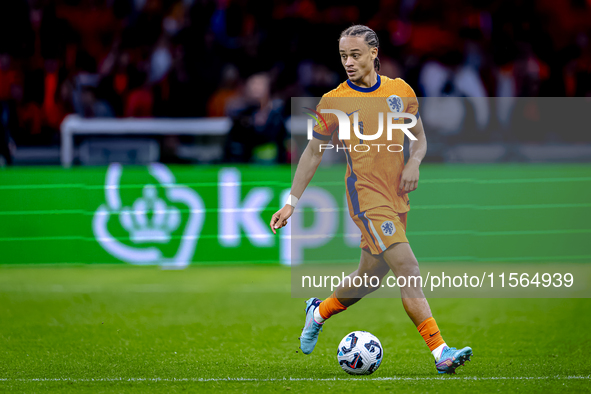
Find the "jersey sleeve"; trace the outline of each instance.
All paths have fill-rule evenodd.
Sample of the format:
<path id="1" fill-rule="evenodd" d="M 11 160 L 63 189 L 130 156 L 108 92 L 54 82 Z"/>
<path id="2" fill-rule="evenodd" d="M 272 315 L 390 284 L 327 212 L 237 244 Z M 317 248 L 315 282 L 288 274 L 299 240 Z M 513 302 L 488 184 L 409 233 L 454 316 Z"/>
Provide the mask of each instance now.
<path id="1" fill-rule="evenodd" d="M 317 122 L 313 130 L 313 137 L 323 141 L 328 141 L 332 140 L 332 136 L 334 132 L 338 129 L 338 118 L 333 114 L 322 114 L 321 111 L 323 109 L 330 109 L 330 99 L 327 97 L 323 97 L 317 107 L 314 115 L 317 121 Z"/>
<path id="2" fill-rule="evenodd" d="M 406 82 L 401 80 L 403 84 L 401 91 L 401 96 L 403 100 L 405 109 L 404 112 L 412 114 L 419 118 L 419 104 L 415 93 L 413 89 Z"/>

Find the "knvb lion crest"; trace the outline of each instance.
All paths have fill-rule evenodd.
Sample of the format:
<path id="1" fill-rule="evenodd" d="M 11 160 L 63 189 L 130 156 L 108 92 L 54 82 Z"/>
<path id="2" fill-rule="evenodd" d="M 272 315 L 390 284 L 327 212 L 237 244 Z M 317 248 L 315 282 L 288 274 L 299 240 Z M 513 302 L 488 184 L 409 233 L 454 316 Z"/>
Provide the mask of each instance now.
<path id="1" fill-rule="evenodd" d="M 392 95 L 387 98 L 387 102 L 389 107 L 392 112 L 403 112 L 403 102 L 401 98 L 396 95 Z"/>
<path id="2" fill-rule="evenodd" d="M 392 221 L 387 221 L 383 223 L 382 223 L 381 227 L 382 231 L 385 236 L 389 236 L 393 235 L 396 231 L 396 229 Z"/>

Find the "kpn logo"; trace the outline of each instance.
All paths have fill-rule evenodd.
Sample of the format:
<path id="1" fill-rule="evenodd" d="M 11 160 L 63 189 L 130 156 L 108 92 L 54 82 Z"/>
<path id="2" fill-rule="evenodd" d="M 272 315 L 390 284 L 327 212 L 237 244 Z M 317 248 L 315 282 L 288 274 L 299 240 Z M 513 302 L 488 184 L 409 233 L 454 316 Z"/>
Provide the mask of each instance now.
<path id="1" fill-rule="evenodd" d="M 149 174 L 156 182 L 141 186 L 141 193 L 129 206 L 124 206 L 121 191 L 121 178 L 124 168 L 115 162 L 108 167 L 105 182 L 105 203 L 99 206 L 94 215 L 92 224 L 94 235 L 101 246 L 112 256 L 127 263 L 141 265 L 160 265 L 166 267 L 183 268 L 189 264 L 194 254 L 205 216 L 205 207 L 202 199 L 196 191 L 183 185 L 177 185 L 174 176 L 166 166 L 158 163 L 152 164 L 148 167 Z M 133 192 L 137 192 L 138 188 L 128 188 Z M 183 207 L 182 212 L 177 206 Z"/>
<path id="2" fill-rule="evenodd" d="M 332 149 L 360 152 L 378 151 L 401 152 L 404 146 L 392 143 L 394 130 L 400 130 L 411 140 L 418 140 L 409 129 L 417 125 L 417 119 L 415 115 L 403 111 L 403 102 L 399 96 L 392 95 L 385 99 L 389 112 L 380 112 L 361 108 L 361 102 L 358 100 L 360 108 L 340 109 L 328 109 L 322 108 L 319 112 L 306 107 L 304 113 L 310 117 L 307 121 L 307 137 L 309 141 L 314 137 L 327 142 L 319 146 L 320 151 Z M 338 139 L 343 146 L 334 146 L 331 142 L 334 131 L 338 133 Z M 345 101 L 346 106 L 351 107 L 352 101 Z M 374 105 L 365 105 L 364 107 L 374 108 Z M 356 137 L 352 138 L 351 128 Z M 314 130 L 316 123 L 318 132 Z M 334 115 L 331 117 L 325 116 L 328 114 Z"/>

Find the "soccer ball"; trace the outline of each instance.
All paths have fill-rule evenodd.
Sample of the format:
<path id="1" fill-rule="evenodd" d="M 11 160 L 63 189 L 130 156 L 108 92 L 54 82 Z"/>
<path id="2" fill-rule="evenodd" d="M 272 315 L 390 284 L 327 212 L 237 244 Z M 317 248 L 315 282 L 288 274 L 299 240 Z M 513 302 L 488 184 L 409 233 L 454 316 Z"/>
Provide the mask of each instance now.
<path id="1" fill-rule="evenodd" d="M 344 337 L 338 346 L 337 357 L 339 364 L 344 371 L 350 374 L 357 375 L 367 375 L 371 374 L 377 370 L 381 363 L 383 358 L 383 351 L 382 346 L 378 338 L 366 331 L 354 331 Z"/>

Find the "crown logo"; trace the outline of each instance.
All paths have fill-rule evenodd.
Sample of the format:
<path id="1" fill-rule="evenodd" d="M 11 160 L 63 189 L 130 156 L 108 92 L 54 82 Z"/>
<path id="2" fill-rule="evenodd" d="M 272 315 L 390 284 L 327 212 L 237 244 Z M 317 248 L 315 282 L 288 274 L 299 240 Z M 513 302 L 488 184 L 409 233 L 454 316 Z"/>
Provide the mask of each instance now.
<path id="1" fill-rule="evenodd" d="M 131 208 L 125 207 L 121 210 L 120 217 L 120 223 L 130 234 L 131 241 L 135 243 L 166 243 L 170 241 L 171 233 L 178 229 L 181 221 L 180 211 L 174 206 L 167 206 L 165 201 L 157 196 L 157 188 L 153 185 L 147 185 L 143 188 L 142 197 L 136 199 Z"/>

